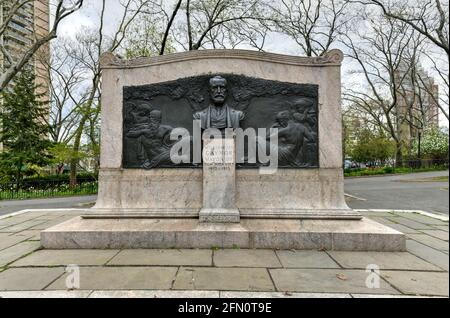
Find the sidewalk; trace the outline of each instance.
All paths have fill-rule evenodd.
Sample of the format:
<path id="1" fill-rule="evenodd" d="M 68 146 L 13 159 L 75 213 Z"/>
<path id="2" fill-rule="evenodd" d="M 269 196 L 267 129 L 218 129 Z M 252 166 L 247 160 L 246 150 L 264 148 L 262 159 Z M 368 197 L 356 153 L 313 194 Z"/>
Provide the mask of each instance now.
<path id="1" fill-rule="evenodd" d="M 247 250 L 238 248 L 227 250 L 210 249 L 206 250 L 40 250 L 39 231 L 74 217 L 75 213 L 47 212 L 29 212 L 0 219 L 0 297 L 209 297 L 379 297 L 388 295 L 394 297 L 415 296 L 448 296 L 449 290 L 448 222 L 415 213 L 387 212 L 364 212 L 364 215 L 405 233 L 408 237 L 406 253 L 272 250 Z M 80 289 L 67 291 L 66 277 L 72 273 L 79 269 Z M 66 268 L 70 263 L 79 266 Z"/>

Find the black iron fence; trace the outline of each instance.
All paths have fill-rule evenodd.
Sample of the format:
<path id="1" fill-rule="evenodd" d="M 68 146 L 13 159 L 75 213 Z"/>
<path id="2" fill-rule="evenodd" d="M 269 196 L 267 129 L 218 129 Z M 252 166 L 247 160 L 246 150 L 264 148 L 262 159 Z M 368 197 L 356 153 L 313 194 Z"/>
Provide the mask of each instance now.
<path id="1" fill-rule="evenodd" d="M 68 180 L 22 180 L 19 184 L 12 182 L 0 183 L 0 200 L 22 199 L 52 197 L 76 195 L 96 194 L 98 190 L 98 181 L 92 178 L 79 178 L 76 185 L 71 186 Z"/>
<path id="2" fill-rule="evenodd" d="M 403 160 L 400 164 L 399 166 L 404 167 L 416 169 L 421 168 L 445 167 L 449 167 L 449 160 L 447 159 L 423 159 L 419 160 Z"/>

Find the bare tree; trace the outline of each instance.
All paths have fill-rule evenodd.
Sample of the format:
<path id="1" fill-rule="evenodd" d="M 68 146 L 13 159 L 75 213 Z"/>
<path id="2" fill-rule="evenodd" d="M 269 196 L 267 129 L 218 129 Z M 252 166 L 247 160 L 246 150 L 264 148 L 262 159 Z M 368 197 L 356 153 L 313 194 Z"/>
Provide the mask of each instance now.
<path id="1" fill-rule="evenodd" d="M 162 40 L 160 52 L 159 54 L 162 55 L 165 53 L 166 44 L 170 33 L 171 28 L 173 24 L 177 14 L 181 6 L 182 2 L 182 0 L 178 0 L 176 4 L 168 21 L 166 29 Z M 189 0 L 187 5 L 189 6 Z"/>
<path id="2" fill-rule="evenodd" d="M 355 26 L 353 32 L 349 31 L 345 33 L 343 42 L 349 51 L 348 56 L 359 65 L 360 80 L 364 82 L 364 86 L 357 86 L 345 89 L 344 99 L 362 111 L 370 115 L 375 122 L 385 131 L 389 134 L 396 144 L 396 164 L 401 164 L 403 160 L 404 141 L 403 137 L 405 120 L 405 113 L 400 106 L 399 93 L 401 87 L 410 71 L 411 64 L 405 63 L 404 54 L 414 42 L 417 34 L 408 24 L 394 19 L 364 15 L 363 20 L 369 22 L 364 29 L 359 25 Z"/>
<path id="3" fill-rule="evenodd" d="M 85 31 L 83 35 L 78 37 L 78 49 L 73 51 L 73 58 L 85 67 L 86 72 L 88 72 L 91 80 L 86 100 L 80 109 L 81 115 L 79 123 L 73 138 L 73 153 L 76 154 L 81 150 L 83 133 L 86 133 L 89 140 L 91 148 L 98 149 L 98 120 L 100 113 L 100 102 L 101 95 L 100 84 L 101 80 L 100 57 L 103 52 L 115 52 L 120 49 L 134 20 L 141 14 L 143 9 L 149 4 L 150 0 L 125 0 L 121 3 L 123 7 L 123 11 L 116 29 L 110 36 L 106 36 L 104 28 L 106 5 L 106 0 L 102 0 L 102 4 L 98 29 L 90 32 Z M 70 163 L 70 182 L 72 186 L 76 184 L 77 167 L 79 166 L 79 158 L 75 154 Z"/>
<path id="4" fill-rule="evenodd" d="M 387 17 L 399 20 L 407 24 L 415 30 L 427 38 L 438 47 L 442 49 L 449 55 L 449 6 L 448 2 L 441 2 L 440 0 L 410 1 L 393 1 L 371 0 L 362 2 L 368 4 L 373 4 L 379 7 Z"/>
<path id="5" fill-rule="evenodd" d="M 261 2 L 257 0 L 245 0 L 241 1 L 233 0 L 197 0 L 195 1 L 190 1 L 185 8 L 186 16 L 186 25 L 188 26 L 185 30 L 188 38 L 187 45 L 187 50 L 195 50 L 208 45 L 206 41 L 213 30 L 222 26 L 238 21 L 244 21 L 257 20 L 261 18 L 258 11 Z M 214 43 L 210 43 L 210 47 L 213 47 Z M 210 36 L 210 40 L 215 38 Z"/>
<path id="6" fill-rule="evenodd" d="M 50 139 L 56 143 L 60 143 L 69 144 L 74 137 L 75 130 L 80 120 L 80 113 L 79 109 L 86 103 L 89 80 L 84 66 L 80 64 L 78 60 L 73 58 L 73 51 L 76 46 L 73 40 L 61 39 L 52 46 L 51 55 L 50 59 L 44 58 L 39 60 L 50 75 L 47 85 L 50 92 L 50 97 L 51 107 L 47 122 L 50 128 Z"/>
<path id="7" fill-rule="evenodd" d="M 428 95 L 435 99 L 436 103 L 444 116 L 449 120 L 449 98 L 448 94 L 449 88 L 449 71 L 448 67 L 450 59 L 449 50 L 449 5 L 448 1 L 434 0 L 420 0 L 404 1 L 396 0 L 392 1 L 378 0 L 366 0 L 357 2 L 378 7 L 385 16 L 402 22 L 407 24 L 417 32 L 421 34 L 430 44 L 422 54 L 426 56 L 421 61 L 432 65 L 430 74 L 437 78 L 437 83 L 440 87 L 439 96 L 429 89 L 433 89 L 433 85 L 426 85 L 423 81 L 422 86 L 424 90 L 428 90 Z M 442 59 L 442 53 L 446 54 L 446 59 Z"/>
<path id="8" fill-rule="evenodd" d="M 275 13 L 275 15 L 272 19 L 274 30 L 285 34 L 294 40 L 307 56 L 322 56 L 338 38 L 340 32 L 351 19 L 351 17 L 345 13 L 348 6 L 348 1 L 344 0 L 281 0 L 270 6 Z"/>
<path id="9" fill-rule="evenodd" d="M 128 35 L 124 40 L 122 44 L 122 48 L 125 52 L 126 58 L 132 58 L 146 56 L 160 55 L 173 52 L 175 51 L 174 42 L 171 36 L 172 27 L 182 2 L 178 0 L 173 9 L 162 0 L 155 0 L 153 1 L 148 1 L 145 6 L 141 9 L 141 13 L 133 21 L 129 27 Z"/>
<path id="10" fill-rule="evenodd" d="M 8 85 L 16 74 L 28 63 L 38 50 L 53 39 L 57 37 L 57 30 L 62 20 L 63 20 L 82 7 L 83 0 L 73 0 L 69 1 L 61 0 L 57 0 L 53 23 L 48 33 L 43 36 L 38 38 L 36 37 L 32 44 L 17 58 L 13 58 L 6 49 L 3 42 L 0 42 L 0 50 L 4 57 L 8 61 L 9 66 L 0 76 L 0 93 Z M 0 27 L 0 37 L 2 37 L 6 31 L 8 26 L 13 18 L 24 5 L 30 3 L 32 0 L 13 0 L 12 4 L 10 0 L 2 0 L 1 5 L 4 6 L 8 3 L 8 7 L 9 9 Z"/>
<path id="11" fill-rule="evenodd" d="M 196 50 L 202 48 L 255 48 L 262 51 L 269 29 L 265 22 L 267 18 L 267 7 L 263 0 L 180 0 L 169 2 L 161 0 L 154 0 L 149 2 L 142 11 L 142 15 L 135 21 L 131 28 L 138 31 L 125 40 L 124 47 L 128 57 L 147 56 L 155 55 L 155 50 L 160 55 L 177 51 Z"/>
<path id="12" fill-rule="evenodd" d="M 259 51 L 263 51 L 266 44 L 266 41 L 271 31 L 266 16 L 260 15 L 258 19 L 247 19 L 231 21 L 227 23 L 221 24 L 209 31 L 204 40 L 203 47 L 210 47 L 214 49 L 233 49 L 242 48 L 255 49 Z"/>

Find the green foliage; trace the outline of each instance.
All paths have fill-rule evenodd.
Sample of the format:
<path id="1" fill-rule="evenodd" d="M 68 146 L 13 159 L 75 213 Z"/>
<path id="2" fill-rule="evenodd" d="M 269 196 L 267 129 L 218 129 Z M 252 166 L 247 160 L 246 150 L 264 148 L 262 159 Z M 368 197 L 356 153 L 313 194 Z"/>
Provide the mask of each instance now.
<path id="1" fill-rule="evenodd" d="M 125 54 L 126 58 L 148 57 L 152 56 L 159 55 L 162 41 L 164 35 L 164 31 L 159 24 L 144 17 L 136 20 L 134 25 L 129 29 L 131 30 L 128 34 L 125 45 Z M 175 52 L 173 41 L 170 37 L 168 37 L 165 49 L 165 54 L 171 53 Z"/>
<path id="2" fill-rule="evenodd" d="M 62 164 L 60 163 L 66 164 L 70 163 L 70 159 L 76 158 L 80 160 L 87 157 L 86 153 L 82 151 L 77 151 L 79 152 L 74 151 L 71 146 L 68 145 L 63 143 L 55 143 L 49 150 L 52 156 L 51 164 Z"/>
<path id="3" fill-rule="evenodd" d="M 51 144 L 48 138 L 49 128 L 45 121 L 48 111 L 48 109 L 42 101 L 43 95 L 36 94 L 35 78 L 34 73 L 28 70 L 23 70 L 16 79 L 11 90 L 2 92 L 3 103 L 0 116 L 0 122 L 2 122 L 2 131 L 0 137 L 0 141 L 3 142 L 4 150 L 0 155 L 0 168 L 2 173 L 14 178 L 16 182 L 20 181 L 24 174 L 28 174 L 33 166 L 42 166 L 48 164 L 51 157 L 48 151 Z"/>
<path id="4" fill-rule="evenodd" d="M 353 146 L 350 152 L 352 159 L 358 162 L 365 162 L 378 161 L 383 162 L 390 158 L 394 155 L 395 147 L 392 141 L 388 139 L 385 135 L 379 133 L 375 133 L 368 129 L 363 129 L 359 131 L 356 137 L 356 142 Z"/>
<path id="5" fill-rule="evenodd" d="M 424 133 L 421 142 L 421 150 L 422 158 L 437 159 L 446 159 L 450 156 L 448 155 L 449 149 L 449 136 L 448 132 L 434 127 Z M 418 142 L 417 140 L 414 142 L 413 149 L 416 154 L 418 151 Z"/>
<path id="6" fill-rule="evenodd" d="M 389 167 L 384 167 L 383 169 L 385 173 L 390 174 L 395 172 L 395 168 L 393 167 L 387 166 Z"/>
<path id="7" fill-rule="evenodd" d="M 40 176 L 35 176 L 27 177 L 23 180 L 30 181 L 44 182 L 47 181 L 65 181 L 69 182 L 70 178 L 69 174 L 52 174 L 54 175 Z M 96 180 L 98 179 L 98 175 L 94 173 L 78 173 L 77 175 L 77 179 L 83 179 Z"/>

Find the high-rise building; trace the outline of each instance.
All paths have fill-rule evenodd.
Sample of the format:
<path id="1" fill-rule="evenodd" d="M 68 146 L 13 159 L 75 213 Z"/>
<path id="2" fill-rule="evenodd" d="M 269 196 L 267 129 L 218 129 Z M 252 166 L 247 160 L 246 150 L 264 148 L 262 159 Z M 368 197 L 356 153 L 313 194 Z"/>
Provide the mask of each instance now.
<path id="1" fill-rule="evenodd" d="M 13 61 L 19 60 L 35 41 L 47 35 L 49 31 L 49 0 L 36 0 L 28 2 L 24 5 L 14 14 L 5 31 L 0 37 L 0 44 L 2 44 L 6 51 Z M 49 44 L 42 46 L 30 61 L 28 66 L 34 69 L 36 77 L 36 83 L 38 86 L 37 93 L 41 95 L 43 101 L 49 101 L 49 88 L 48 90 L 49 75 L 44 64 L 48 62 L 50 57 Z M 3 1 L 0 5 L 0 25 L 2 25 L 5 18 L 9 15 L 10 9 L 14 1 Z M 0 50 L 0 72 L 9 68 L 11 64 Z M 3 148 L 0 143 L 0 150 Z"/>
<path id="2" fill-rule="evenodd" d="M 0 38 L 1 42 L 11 58 L 15 61 L 21 58 L 34 41 L 47 35 L 49 31 L 49 0 L 34 0 L 23 5 L 15 14 L 12 19 L 8 24 L 5 32 Z M 29 62 L 30 66 L 34 68 L 36 76 L 36 82 L 41 86 L 40 93 L 47 93 L 48 73 L 42 63 L 49 59 L 49 45 L 44 45 L 35 55 L 35 57 Z M 9 2 L 7 1 L 0 5 L 0 25 L 9 13 L 10 7 L 14 1 Z M 11 65 L 0 51 L 0 70 L 6 69 Z"/>
<path id="3" fill-rule="evenodd" d="M 439 127 L 439 89 L 433 78 L 419 65 L 413 71 L 405 66 L 400 70 L 405 69 L 405 71 L 400 71 L 396 73 L 397 84 L 401 82 L 400 87 L 397 92 L 397 103 L 398 131 L 401 139 L 406 146 L 413 139 L 417 138 L 418 134 L 423 130 L 434 127 Z M 404 73 L 408 70 L 408 73 Z"/>

